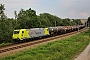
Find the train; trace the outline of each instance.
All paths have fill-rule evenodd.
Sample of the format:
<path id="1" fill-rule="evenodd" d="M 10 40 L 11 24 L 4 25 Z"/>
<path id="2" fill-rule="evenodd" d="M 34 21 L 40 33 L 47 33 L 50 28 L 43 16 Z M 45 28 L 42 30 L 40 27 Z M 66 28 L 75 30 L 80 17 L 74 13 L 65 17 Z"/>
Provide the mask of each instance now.
<path id="1" fill-rule="evenodd" d="M 79 29 L 81 29 L 85 27 L 85 25 L 79 25 L 77 26 L 59 26 L 53 27 L 41 28 L 37 28 L 23 29 L 18 29 L 13 31 L 13 36 L 12 37 L 14 42 L 24 41 L 31 40 L 37 38 L 39 38 L 51 36 L 58 35 L 70 32 L 75 31 Z"/>

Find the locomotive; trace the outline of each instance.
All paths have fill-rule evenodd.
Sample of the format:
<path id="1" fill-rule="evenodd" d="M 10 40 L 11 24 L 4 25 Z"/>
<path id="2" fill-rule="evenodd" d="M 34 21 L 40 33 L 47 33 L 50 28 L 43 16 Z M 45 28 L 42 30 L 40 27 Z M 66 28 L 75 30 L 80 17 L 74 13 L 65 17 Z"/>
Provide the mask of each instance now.
<path id="1" fill-rule="evenodd" d="M 14 30 L 13 35 L 13 39 L 15 42 L 24 41 L 31 39 L 37 38 L 50 35 L 49 32 L 48 28 L 34 28 L 30 29 L 24 29 Z"/>
<path id="2" fill-rule="evenodd" d="M 80 25 L 78 26 L 59 26 L 55 27 L 41 28 L 36 28 L 26 29 L 22 29 L 14 30 L 12 38 L 14 39 L 12 40 L 16 42 L 29 40 L 31 39 L 43 37 L 48 36 L 52 36 L 61 34 L 69 32 L 79 30 L 77 29 L 81 29 L 85 27 L 85 25 Z"/>

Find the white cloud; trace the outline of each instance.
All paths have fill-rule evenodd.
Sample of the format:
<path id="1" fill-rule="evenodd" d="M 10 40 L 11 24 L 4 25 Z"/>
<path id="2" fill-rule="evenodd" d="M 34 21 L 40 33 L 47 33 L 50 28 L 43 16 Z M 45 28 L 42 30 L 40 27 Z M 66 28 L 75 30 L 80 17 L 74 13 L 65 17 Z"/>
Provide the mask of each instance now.
<path id="1" fill-rule="evenodd" d="M 5 11 L 8 17 L 14 17 L 14 10 L 18 11 L 19 10 L 22 8 L 24 9 L 27 8 L 31 8 L 29 7 L 34 6 L 38 4 L 35 4 L 41 0 L 0 0 L 1 3 L 5 5 L 6 11 Z"/>
<path id="2" fill-rule="evenodd" d="M 88 13 L 82 12 L 83 13 L 78 13 L 81 15 L 85 17 L 88 17 L 90 15 Z"/>
<path id="3" fill-rule="evenodd" d="M 89 3 L 90 5 L 90 0 L 57 0 L 58 2 L 53 1 L 55 0 L 50 0 L 52 2 L 46 2 L 49 1 L 49 0 L 45 1 L 47 0 L 0 0 L 0 3 L 5 4 L 6 11 L 4 12 L 6 13 L 8 17 L 14 17 L 14 10 L 19 11 L 20 11 L 21 8 L 26 9 L 30 8 L 34 8 L 39 15 L 41 12 L 46 12 L 44 11 L 49 12 L 52 14 L 56 14 L 54 15 L 58 14 L 56 15 L 61 17 L 60 18 L 64 17 L 77 18 L 87 18 L 88 15 L 90 15 L 90 8 L 88 7 L 90 7 Z M 49 6 L 50 5 L 45 5 L 42 3 L 49 3 L 47 4 L 51 3 L 52 5 Z M 58 4 L 55 4 L 56 3 Z M 54 4 L 54 7 L 53 5 Z M 86 12 L 88 13 L 85 13 Z"/>
<path id="4" fill-rule="evenodd" d="M 16 0 L 6 0 L 8 1 L 3 0 L 1 1 L 3 5 L 4 3 L 6 7 L 10 8 L 23 7 L 31 6 L 36 5 L 36 3 L 34 3 L 40 1 L 38 0 L 18 0 L 20 1 Z"/>
<path id="5" fill-rule="evenodd" d="M 76 13 L 74 10 L 68 13 L 71 15 L 75 15 Z"/>
<path id="6" fill-rule="evenodd" d="M 65 0 L 59 3 L 61 4 L 61 5 L 65 7 L 70 7 L 76 4 L 77 3 L 72 0 Z"/>

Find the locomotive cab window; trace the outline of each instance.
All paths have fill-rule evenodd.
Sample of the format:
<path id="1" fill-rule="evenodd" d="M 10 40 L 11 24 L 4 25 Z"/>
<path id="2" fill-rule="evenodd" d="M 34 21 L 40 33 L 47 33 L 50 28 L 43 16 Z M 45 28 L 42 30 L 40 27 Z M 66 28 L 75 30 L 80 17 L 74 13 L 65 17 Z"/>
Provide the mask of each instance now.
<path id="1" fill-rule="evenodd" d="M 14 34 L 19 34 L 19 31 L 14 31 Z"/>
<path id="2" fill-rule="evenodd" d="M 47 31 L 49 31 L 48 28 Z"/>

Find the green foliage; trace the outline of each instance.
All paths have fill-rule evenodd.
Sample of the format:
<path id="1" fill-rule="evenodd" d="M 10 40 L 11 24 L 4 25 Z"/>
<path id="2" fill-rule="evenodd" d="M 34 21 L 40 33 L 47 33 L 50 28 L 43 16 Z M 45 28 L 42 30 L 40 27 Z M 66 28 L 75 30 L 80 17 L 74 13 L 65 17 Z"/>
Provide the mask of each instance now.
<path id="1" fill-rule="evenodd" d="M 56 16 L 52 15 L 48 13 L 44 13 L 40 14 L 39 18 L 41 22 L 41 26 L 46 27 L 55 26 L 55 22 L 56 22 L 56 26 L 60 26 L 62 23 L 62 19 Z"/>
<path id="2" fill-rule="evenodd" d="M 9 42 L 11 42 L 12 29 L 12 24 L 7 18 L 4 12 L 5 9 L 3 4 L 0 4 L 0 43 Z"/>
<path id="3" fill-rule="evenodd" d="M 16 28 L 29 28 L 36 27 L 39 22 L 37 19 L 36 12 L 37 11 L 33 10 L 31 8 L 27 10 L 21 9 L 22 10 L 18 13 L 17 24 L 20 25 Z M 35 21 L 36 21 L 37 22 L 35 22 Z M 35 24 L 36 23 L 36 26 Z"/>
<path id="4" fill-rule="evenodd" d="M 88 32 L 85 32 L 79 35 L 73 36 L 67 39 L 57 41 L 49 43 L 45 45 L 40 46 L 36 48 L 21 52 L 22 53 L 18 53 L 12 56 L 6 57 L 5 57 L 2 59 L 0 60 L 31 60 L 29 59 L 34 60 L 75 60 L 72 58 L 70 58 L 74 56 L 75 58 L 75 54 L 80 53 L 80 51 L 82 51 L 89 43 L 89 38 L 87 33 L 90 31 L 86 31 Z"/>
<path id="5" fill-rule="evenodd" d="M 0 25 L 0 43 L 7 42 L 11 42 L 12 40 L 12 31 L 13 33 L 12 25 L 9 20 L 2 20 L 5 22 L 1 22 L 0 20 L 1 24 Z M 3 25 L 2 26 L 2 24 L 3 24 Z"/>
<path id="6" fill-rule="evenodd" d="M 63 19 L 63 23 L 65 24 L 63 24 L 64 26 L 71 25 L 70 23 L 70 19 L 66 18 L 67 19 Z"/>
<path id="7" fill-rule="evenodd" d="M 3 46 L 8 45 L 13 43 L 1 43 L 0 46 Z"/>
<path id="8" fill-rule="evenodd" d="M 74 25 L 82 25 L 81 21 L 79 20 L 81 19 L 75 19 L 72 21 L 76 24 Z"/>
<path id="9" fill-rule="evenodd" d="M 90 29 L 90 17 L 88 17 L 88 23 L 89 31 Z M 89 39 L 90 37 L 90 31 L 89 32 Z"/>
<path id="10" fill-rule="evenodd" d="M 88 25 L 90 28 L 90 17 L 88 17 Z"/>
<path id="11" fill-rule="evenodd" d="M 0 4 L 0 18 L 1 16 L 4 12 L 5 9 L 3 4 Z"/>

